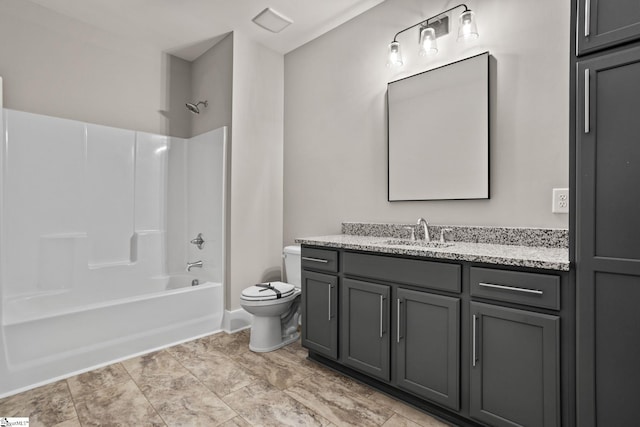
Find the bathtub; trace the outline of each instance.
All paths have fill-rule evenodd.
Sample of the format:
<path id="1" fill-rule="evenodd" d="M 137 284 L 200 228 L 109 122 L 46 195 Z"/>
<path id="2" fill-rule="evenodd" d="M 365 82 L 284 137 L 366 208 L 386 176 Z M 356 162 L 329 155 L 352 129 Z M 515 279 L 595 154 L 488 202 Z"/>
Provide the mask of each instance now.
<path id="1" fill-rule="evenodd" d="M 140 354 L 220 331 L 222 323 L 224 298 L 222 283 L 204 282 L 192 287 L 194 276 L 182 275 L 150 278 L 136 287 L 149 292 L 126 297 L 104 299 L 102 295 L 73 292 L 61 292 L 42 295 L 5 299 L 2 312 L 2 338 L 4 342 L 7 376 L 0 381 L 0 398 L 30 388 L 89 370 Z"/>
<path id="2" fill-rule="evenodd" d="M 227 134 L 224 127 L 187 139 L 159 135 L 12 110 L 2 109 L 0 131 L 0 397 L 149 351 L 219 331 L 222 327 L 224 300 L 223 284 L 225 243 L 224 236 L 226 142 Z M 182 272 L 187 261 L 203 260 L 205 265 L 190 274 L 170 275 L 166 272 Z M 200 232 L 207 243 L 200 249 L 189 243 Z M 197 276 L 201 280 L 199 286 L 190 286 Z"/>

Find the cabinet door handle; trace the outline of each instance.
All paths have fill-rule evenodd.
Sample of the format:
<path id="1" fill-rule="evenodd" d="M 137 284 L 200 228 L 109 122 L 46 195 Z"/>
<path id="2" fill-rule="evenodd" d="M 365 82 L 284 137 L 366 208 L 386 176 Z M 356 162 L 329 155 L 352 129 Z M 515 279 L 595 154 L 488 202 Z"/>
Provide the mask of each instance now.
<path id="1" fill-rule="evenodd" d="M 382 295 L 380 295 L 380 338 L 384 337 L 383 336 L 383 306 L 384 296 Z"/>
<path id="2" fill-rule="evenodd" d="M 303 260 L 314 262 L 323 263 L 325 264 L 329 262 L 329 260 L 325 259 L 316 258 L 310 257 L 302 257 L 302 261 Z"/>
<path id="3" fill-rule="evenodd" d="M 328 284 L 328 319 L 330 322 L 332 315 L 331 317 L 332 309 L 331 311 L 332 305 L 332 285 L 330 284 Z"/>
<path id="4" fill-rule="evenodd" d="M 472 366 L 475 367 L 477 362 L 477 358 L 476 337 L 476 327 L 477 317 L 474 313 L 472 323 Z"/>
<path id="5" fill-rule="evenodd" d="M 398 297 L 397 302 L 397 343 L 400 343 L 401 335 L 401 324 L 400 326 L 401 318 L 401 301 Z"/>
<path id="6" fill-rule="evenodd" d="M 534 289 L 522 288 L 500 285 L 479 282 L 478 285 L 482 287 L 486 287 L 512 291 L 542 295 L 544 291 Z"/>
<path id="7" fill-rule="evenodd" d="M 584 73 L 584 133 L 589 133 L 590 129 L 590 70 L 587 68 Z"/>
<path id="8" fill-rule="evenodd" d="M 590 35 L 590 1 L 592 0 L 585 0 L 585 10 L 584 31 L 584 36 L 587 37 Z"/>

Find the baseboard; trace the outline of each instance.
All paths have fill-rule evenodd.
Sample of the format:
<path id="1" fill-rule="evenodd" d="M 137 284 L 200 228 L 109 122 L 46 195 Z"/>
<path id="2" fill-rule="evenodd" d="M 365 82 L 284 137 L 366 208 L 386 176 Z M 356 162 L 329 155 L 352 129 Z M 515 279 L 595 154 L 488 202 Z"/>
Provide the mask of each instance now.
<path id="1" fill-rule="evenodd" d="M 234 333 L 251 327 L 252 320 L 253 316 L 242 308 L 233 311 L 225 310 L 222 323 L 222 328 L 225 332 L 230 333 Z"/>

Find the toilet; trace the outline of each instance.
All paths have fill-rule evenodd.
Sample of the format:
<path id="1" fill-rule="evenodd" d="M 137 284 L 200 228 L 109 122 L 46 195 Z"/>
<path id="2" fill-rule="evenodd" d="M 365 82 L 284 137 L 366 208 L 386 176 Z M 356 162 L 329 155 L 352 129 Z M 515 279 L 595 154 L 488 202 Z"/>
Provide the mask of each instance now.
<path id="1" fill-rule="evenodd" d="M 240 299 L 242 308 L 253 315 L 249 348 L 255 352 L 267 352 L 275 350 L 296 341 L 299 337 L 298 327 L 300 315 L 299 311 L 301 288 L 301 247 L 296 245 L 284 247 L 283 254 L 287 283 L 278 281 L 274 282 L 267 282 L 251 286 L 243 290 Z"/>

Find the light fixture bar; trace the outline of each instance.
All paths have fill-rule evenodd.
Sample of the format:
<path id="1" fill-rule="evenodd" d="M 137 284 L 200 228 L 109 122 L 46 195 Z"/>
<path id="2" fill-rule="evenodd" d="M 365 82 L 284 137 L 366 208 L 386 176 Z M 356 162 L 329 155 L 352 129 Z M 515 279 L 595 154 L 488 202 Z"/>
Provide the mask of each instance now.
<path id="1" fill-rule="evenodd" d="M 419 54 L 423 56 L 436 54 L 438 50 L 436 39 L 449 33 L 449 26 L 450 20 L 447 14 L 457 8 L 463 7 L 464 11 L 460 15 L 458 29 L 458 40 L 470 40 L 478 38 L 478 33 L 473 11 L 468 8 L 466 4 L 459 4 L 422 21 L 403 29 L 395 34 L 393 40 L 388 47 L 388 53 L 387 66 L 391 68 L 402 67 L 403 61 L 400 51 L 400 44 L 397 40 L 399 35 L 409 30 L 419 26 Z"/>
<path id="2" fill-rule="evenodd" d="M 465 11 L 470 11 L 466 4 L 460 4 L 437 14 L 431 17 L 426 20 L 423 20 L 402 30 L 395 34 L 394 39 L 393 37 L 393 42 L 396 42 L 399 35 L 404 32 L 420 25 L 428 26 L 430 20 L 432 20 L 453 10 L 460 7 L 464 7 Z"/>
<path id="3" fill-rule="evenodd" d="M 426 26 L 434 29 L 436 38 L 438 38 L 447 35 L 449 32 L 449 16 L 440 16 L 436 19 L 432 19 Z M 421 25 L 420 29 L 424 28 Z"/>

